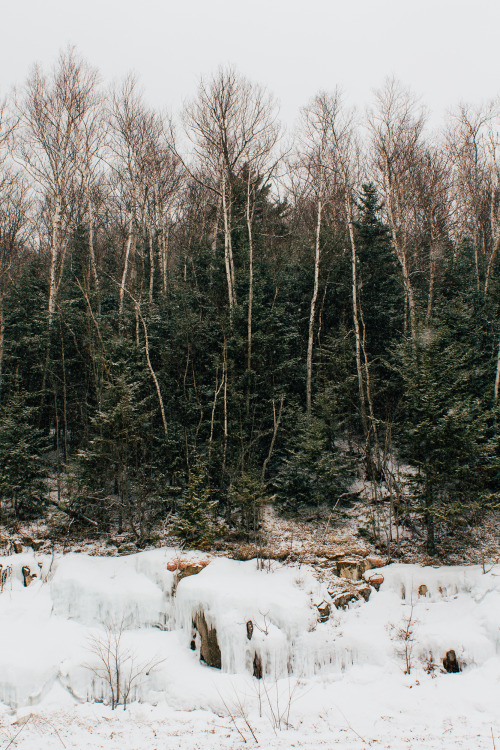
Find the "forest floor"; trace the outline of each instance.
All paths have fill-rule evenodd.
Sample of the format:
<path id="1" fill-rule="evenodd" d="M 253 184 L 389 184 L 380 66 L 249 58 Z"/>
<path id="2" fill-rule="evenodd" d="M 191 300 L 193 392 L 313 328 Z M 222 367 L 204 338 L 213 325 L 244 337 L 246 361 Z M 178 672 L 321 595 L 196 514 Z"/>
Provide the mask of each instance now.
<path id="1" fill-rule="evenodd" d="M 324 566 L 330 560 L 346 557 L 363 558 L 370 555 L 380 555 L 388 562 L 416 563 L 423 565 L 492 564 L 500 560 L 500 512 L 489 513 L 473 524 L 458 526 L 451 530 L 437 528 L 438 554 L 432 557 L 427 554 L 423 535 L 415 525 L 397 527 L 390 523 L 388 503 L 380 502 L 376 504 L 360 500 L 338 508 L 318 508 L 306 514 L 282 515 L 270 504 L 262 507 L 260 529 L 257 541 L 247 541 L 243 534 L 228 533 L 225 538 L 218 539 L 209 551 L 216 556 L 221 555 L 243 560 L 259 557 L 295 563 Z M 44 553 L 82 552 L 97 555 L 120 555 L 165 546 L 183 548 L 182 541 L 170 533 L 167 525 L 155 527 L 151 536 L 152 541 L 138 547 L 132 534 L 126 530 L 120 533 L 93 534 L 71 522 L 69 518 L 52 506 L 43 521 L 18 523 L 14 528 L 0 525 L 0 549 L 5 549 L 16 540 L 28 548 L 32 546 Z"/>

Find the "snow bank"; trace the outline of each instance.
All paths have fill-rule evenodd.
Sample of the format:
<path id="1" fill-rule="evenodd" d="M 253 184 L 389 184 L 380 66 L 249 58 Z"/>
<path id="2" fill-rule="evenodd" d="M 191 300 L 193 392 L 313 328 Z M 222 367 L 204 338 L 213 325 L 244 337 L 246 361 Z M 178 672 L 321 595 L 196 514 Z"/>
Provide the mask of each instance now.
<path id="1" fill-rule="evenodd" d="M 313 662 L 320 661 L 321 639 L 312 639 L 310 635 L 318 625 L 318 611 L 315 604 L 330 598 L 327 592 L 314 577 L 310 569 L 280 566 L 271 571 L 257 569 L 256 561 L 240 562 L 227 559 L 216 559 L 199 574 L 182 580 L 178 587 L 176 599 L 176 615 L 178 626 L 190 634 L 196 613 L 203 612 L 209 626 L 215 627 L 221 652 L 223 670 L 231 673 L 252 672 L 254 658 L 257 653 L 261 660 L 264 673 L 280 677 L 295 671 L 300 663 L 299 671 L 313 672 Z M 252 634 L 249 640 L 247 623 L 251 623 Z"/>
<path id="2" fill-rule="evenodd" d="M 399 679 L 405 668 L 403 629 L 411 630 L 411 669 L 439 672 L 446 652 L 453 648 L 464 671 L 500 663 L 500 565 L 485 573 L 480 566 L 428 568 L 406 565 L 391 565 L 378 570 L 385 578 L 379 592 L 373 591 L 368 603 L 355 603 L 345 610 L 335 610 L 327 591 L 309 566 L 287 566 L 271 562 L 267 570 L 259 570 L 255 561 L 241 562 L 218 557 L 199 573 L 178 581 L 172 562 L 179 558 L 176 550 L 164 549 L 116 558 L 103 558 L 74 554 L 54 558 L 21 554 L 0 560 L 9 573 L 0 596 L 0 701 L 13 707 L 33 705 L 57 689 L 80 701 L 109 699 L 109 687 L 99 674 L 93 642 L 105 643 L 109 634 L 122 630 L 120 647 L 133 658 L 134 668 L 145 673 L 135 680 L 129 698 L 156 703 L 164 700 L 180 709 L 207 708 L 221 711 L 221 700 L 213 687 L 214 680 L 223 692 L 231 684 L 251 680 L 257 653 L 265 679 L 309 678 L 316 674 L 342 680 L 348 672 L 363 682 L 381 678 Z M 201 665 L 198 650 L 191 651 L 195 614 L 203 613 L 208 626 L 215 628 L 221 653 L 221 671 Z M 323 601 L 333 606 L 328 622 L 318 623 L 318 606 Z M 23 568 L 38 577 L 25 588 Z M 190 563 L 207 556 L 193 554 Z"/>

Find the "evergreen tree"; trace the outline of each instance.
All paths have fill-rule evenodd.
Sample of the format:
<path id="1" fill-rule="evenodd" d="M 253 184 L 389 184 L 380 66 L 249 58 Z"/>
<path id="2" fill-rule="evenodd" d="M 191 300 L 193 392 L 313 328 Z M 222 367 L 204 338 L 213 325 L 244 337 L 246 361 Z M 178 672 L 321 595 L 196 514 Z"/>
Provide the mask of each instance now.
<path id="1" fill-rule="evenodd" d="M 218 505 L 217 501 L 211 499 L 212 495 L 205 472 L 199 464 L 191 471 L 187 484 L 177 505 L 177 509 L 173 525 L 173 530 L 189 547 L 208 548 L 213 543 L 216 531 L 216 526 L 214 516 Z"/>
<path id="2" fill-rule="evenodd" d="M 299 415 L 296 426 L 295 439 L 290 446 L 270 484 L 274 490 L 279 507 L 284 510 L 293 511 L 313 507 L 319 509 L 322 505 L 333 506 L 339 497 L 347 488 L 353 474 L 352 464 L 335 443 L 335 434 L 323 418 L 313 416 Z"/>
<path id="3" fill-rule="evenodd" d="M 33 518 L 40 514 L 45 506 L 47 491 L 46 483 L 47 467 L 45 460 L 48 444 L 43 432 L 34 426 L 36 408 L 29 405 L 25 392 L 18 390 L 11 397 L 7 405 L 0 408 L 0 490 L 1 505 L 10 509 L 16 519 Z"/>
<path id="4" fill-rule="evenodd" d="M 495 504 L 500 496 L 497 485 L 500 468 L 500 457 L 498 451 L 498 435 L 495 431 L 495 412 L 477 397 L 470 394 L 470 384 L 476 371 L 475 353 L 456 342 L 450 343 L 450 331 L 428 329 L 421 332 L 418 342 L 401 345 L 398 350 L 399 372 L 404 384 L 403 409 L 398 427 L 401 448 L 405 457 L 416 467 L 416 473 L 409 475 L 412 509 L 421 518 L 426 531 L 426 546 L 429 553 L 434 554 L 437 548 L 436 529 L 439 522 L 445 529 L 460 519 L 470 520 L 473 515 Z"/>

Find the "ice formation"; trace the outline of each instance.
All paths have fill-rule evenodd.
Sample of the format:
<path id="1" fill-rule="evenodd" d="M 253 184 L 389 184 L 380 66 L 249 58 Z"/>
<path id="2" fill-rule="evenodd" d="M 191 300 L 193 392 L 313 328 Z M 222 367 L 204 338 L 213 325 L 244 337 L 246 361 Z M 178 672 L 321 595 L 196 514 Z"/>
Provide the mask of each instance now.
<path id="1" fill-rule="evenodd" d="M 379 570 L 385 580 L 378 592 L 373 590 L 368 603 L 355 603 L 345 610 L 332 609 L 328 622 L 319 622 L 317 604 L 332 600 L 309 566 L 287 566 L 272 562 L 262 571 L 256 563 L 214 558 L 199 573 L 177 580 L 176 570 L 167 570 L 180 555 L 175 549 L 163 549 L 121 557 L 91 557 L 80 553 L 52 557 L 23 553 L 0 559 L 5 573 L 0 598 L 0 702 L 13 707 L 33 705 L 57 687 L 80 700 L 108 700 L 108 686 L 96 671 L 95 642 L 105 643 L 106 633 L 120 631 L 120 647 L 132 660 L 136 671 L 154 663 L 154 667 L 135 681 L 129 698 L 157 703 L 162 697 L 180 708 L 206 707 L 215 671 L 199 663 L 199 652 L 191 650 L 195 615 L 202 612 L 208 625 L 216 630 L 221 656 L 221 679 L 250 679 L 258 653 L 264 677 L 279 679 L 291 675 L 302 678 L 320 674 L 340 675 L 352 667 L 383 668 L 384 673 L 400 673 L 404 667 L 402 629 L 410 623 L 414 667 L 440 667 L 447 650 L 453 649 L 463 670 L 498 660 L 500 648 L 500 565 L 486 572 L 479 566 L 435 568 L 393 564 Z M 193 552 L 188 561 L 198 563 L 203 557 Z M 34 577 L 29 586 L 24 586 L 26 571 Z"/>

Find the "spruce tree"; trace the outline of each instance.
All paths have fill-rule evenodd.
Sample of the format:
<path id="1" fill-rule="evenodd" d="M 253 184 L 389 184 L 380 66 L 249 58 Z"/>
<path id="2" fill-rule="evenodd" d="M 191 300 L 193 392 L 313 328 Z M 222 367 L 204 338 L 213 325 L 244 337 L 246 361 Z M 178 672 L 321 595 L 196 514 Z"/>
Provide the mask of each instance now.
<path id="1" fill-rule="evenodd" d="M 202 467 L 198 465 L 190 473 L 187 484 L 177 505 L 177 510 L 173 525 L 174 532 L 190 547 L 207 548 L 213 543 L 216 531 L 215 514 L 218 504 L 212 497 L 206 474 Z"/>
<path id="2" fill-rule="evenodd" d="M 48 445 L 48 441 L 42 431 L 35 427 L 35 408 L 29 405 L 26 395 L 23 391 L 18 390 L 11 395 L 7 404 L 0 408 L 0 491 L 2 507 L 10 510 L 16 519 L 23 519 L 37 517 L 43 512 L 47 495 L 46 479 L 47 471 L 45 460 Z"/>

